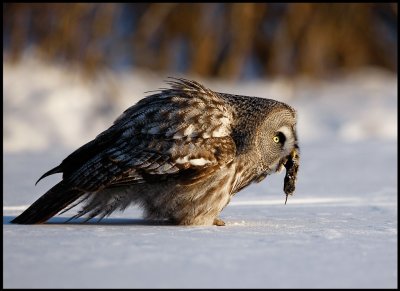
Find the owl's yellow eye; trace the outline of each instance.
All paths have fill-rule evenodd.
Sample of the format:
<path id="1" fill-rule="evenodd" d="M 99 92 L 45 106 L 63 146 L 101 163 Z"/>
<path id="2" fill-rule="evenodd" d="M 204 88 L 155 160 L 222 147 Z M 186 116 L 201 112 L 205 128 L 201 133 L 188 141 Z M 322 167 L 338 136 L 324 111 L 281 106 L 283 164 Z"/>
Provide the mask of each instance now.
<path id="1" fill-rule="evenodd" d="M 286 139 L 285 135 L 281 132 L 277 132 L 273 138 L 273 141 L 278 144 L 278 143 L 282 145 L 285 143 Z"/>

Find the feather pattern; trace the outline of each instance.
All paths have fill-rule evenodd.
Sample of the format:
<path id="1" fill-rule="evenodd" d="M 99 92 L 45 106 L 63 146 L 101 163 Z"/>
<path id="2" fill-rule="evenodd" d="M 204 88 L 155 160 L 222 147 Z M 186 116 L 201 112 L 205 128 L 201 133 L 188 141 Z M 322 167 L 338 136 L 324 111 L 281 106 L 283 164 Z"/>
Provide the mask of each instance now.
<path id="1" fill-rule="evenodd" d="M 179 224 L 212 224 L 220 212 L 229 202 L 231 196 L 253 182 L 258 182 L 274 170 L 285 164 L 291 173 L 290 188 L 293 189 L 298 166 L 298 160 L 294 170 L 287 165 L 289 150 L 293 156 L 293 147 L 298 152 L 297 137 L 294 131 L 295 119 L 295 112 L 289 105 L 270 99 L 233 95 L 215 92 L 194 81 L 178 78 L 171 78 L 166 82 L 171 86 L 153 93 L 126 110 L 118 117 L 110 128 L 100 134 L 93 140 L 75 151 L 62 161 L 60 165 L 45 173 L 38 181 L 47 176 L 56 173 L 63 173 L 63 181 L 35 203 L 21 215 L 24 219 L 16 218 L 15 222 L 38 223 L 64 209 L 68 210 L 85 201 L 84 207 L 71 219 L 86 215 L 88 219 L 105 217 L 117 210 L 123 210 L 131 204 L 140 204 L 144 209 L 147 218 L 167 218 Z M 272 144 L 272 136 L 278 128 L 283 128 L 289 142 L 279 148 Z M 47 204 L 61 195 L 63 202 L 51 208 L 51 213 L 43 213 L 38 220 L 32 213 L 40 209 L 46 212 Z M 69 197 L 64 197 L 61 193 L 74 193 Z M 222 224 L 220 220 L 215 224 Z"/>

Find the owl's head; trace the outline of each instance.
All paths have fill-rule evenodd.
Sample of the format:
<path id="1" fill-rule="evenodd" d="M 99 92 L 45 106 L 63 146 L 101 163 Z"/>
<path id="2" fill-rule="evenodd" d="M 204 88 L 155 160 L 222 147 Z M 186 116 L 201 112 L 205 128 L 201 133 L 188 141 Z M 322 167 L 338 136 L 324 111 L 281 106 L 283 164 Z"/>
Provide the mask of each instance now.
<path id="1" fill-rule="evenodd" d="M 260 127 L 259 133 L 256 139 L 256 144 L 261 158 L 268 174 L 275 172 L 280 171 L 285 167 L 287 172 L 286 171 L 284 190 L 286 194 L 291 194 L 294 192 L 297 173 L 299 165 L 299 149 L 297 137 L 296 126 L 297 119 L 295 110 L 289 106 L 283 103 L 278 103 L 266 113 Z"/>

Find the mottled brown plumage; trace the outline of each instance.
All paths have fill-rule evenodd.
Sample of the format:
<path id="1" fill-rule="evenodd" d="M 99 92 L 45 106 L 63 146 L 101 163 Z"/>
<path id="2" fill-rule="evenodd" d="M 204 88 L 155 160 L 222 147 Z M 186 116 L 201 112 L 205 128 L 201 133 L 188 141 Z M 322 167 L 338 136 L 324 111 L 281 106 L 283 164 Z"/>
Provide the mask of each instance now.
<path id="1" fill-rule="evenodd" d="M 266 176 L 286 167 L 284 192 L 288 195 L 294 192 L 299 159 L 296 131 L 296 113 L 290 106 L 274 100 L 254 97 L 241 96 L 215 92 L 194 81 L 182 79 L 172 79 L 168 82 L 171 86 L 145 98 L 126 110 L 111 127 L 64 159 L 61 164 L 43 175 L 39 180 L 54 173 L 63 173 L 62 180 L 11 222 L 25 224 L 42 223 L 62 210 L 67 210 L 81 203 L 87 202 L 73 218 L 87 215 L 87 219 L 109 216 L 114 210 L 123 210 L 131 204 L 142 205 L 147 219 L 167 219 L 174 223 L 184 225 L 225 225 L 218 217 L 233 195 L 251 183 L 263 180 Z"/>

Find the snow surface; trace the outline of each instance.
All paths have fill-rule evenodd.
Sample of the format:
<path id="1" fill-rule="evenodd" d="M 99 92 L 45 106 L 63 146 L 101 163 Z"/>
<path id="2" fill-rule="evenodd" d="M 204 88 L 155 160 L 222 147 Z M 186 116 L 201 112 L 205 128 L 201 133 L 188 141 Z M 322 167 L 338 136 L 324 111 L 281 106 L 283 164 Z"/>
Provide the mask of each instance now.
<path id="1" fill-rule="evenodd" d="M 165 225 L 142 220 L 140 209 L 133 207 L 105 219 L 100 223 L 63 222 L 73 214 L 73 210 L 52 219 L 47 224 L 31 226 L 9 224 L 10 220 L 20 213 L 60 179 L 60 175 L 54 175 L 33 186 L 42 173 L 55 166 L 72 151 L 92 139 L 111 124 L 123 110 L 145 96 L 143 92 L 163 87 L 163 77 L 146 72 L 108 72 L 94 81 L 83 81 L 74 71 L 28 58 L 18 65 L 3 63 L 3 103 L 4 107 L 3 164 L 3 268 L 4 288 L 117 288 L 183 287 L 266 288 L 397 288 L 397 76 L 373 69 L 327 81 L 300 79 L 293 81 L 282 79 L 235 82 L 197 79 L 216 91 L 272 98 L 286 102 L 297 109 L 299 117 L 298 131 L 301 148 L 301 163 L 296 192 L 284 206 L 283 172 L 269 177 L 259 184 L 252 185 L 237 194 L 221 214 L 225 227 L 188 227 Z"/>

